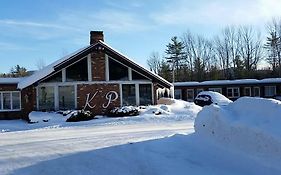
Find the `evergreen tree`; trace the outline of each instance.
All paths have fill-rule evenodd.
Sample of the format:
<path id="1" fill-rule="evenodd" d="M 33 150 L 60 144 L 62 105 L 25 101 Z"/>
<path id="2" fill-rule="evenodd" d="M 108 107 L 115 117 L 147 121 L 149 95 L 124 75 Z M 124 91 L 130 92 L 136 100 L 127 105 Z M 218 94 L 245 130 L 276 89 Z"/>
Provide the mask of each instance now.
<path id="1" fill-rule="evenodd" d="M 176 36 L 175 36 L 171 38 L 171 43 L 168 44 L 165 52 L 166 54 L 166 58 L 168 64 L 169 62 L 172 72 L 172 82 L 178 81 L 180 76 L 179 77 L 181 63 L 185 60 L 186 56 L 185 52 L 184 51 L 184 44 L 178 40 Z"/>

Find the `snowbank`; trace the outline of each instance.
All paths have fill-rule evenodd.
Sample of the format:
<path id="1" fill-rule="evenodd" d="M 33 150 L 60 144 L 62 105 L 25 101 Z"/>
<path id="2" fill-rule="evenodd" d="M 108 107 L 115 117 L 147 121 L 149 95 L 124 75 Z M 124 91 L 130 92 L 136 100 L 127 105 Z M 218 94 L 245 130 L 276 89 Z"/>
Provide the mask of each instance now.
<path id="1" fill-rule="evenodd" d="M 227 106 L 222 107 L 215 105 L 207 106 L 202 109 L 195 120 L 195 132 L 201 137 L 215 141 L 225 146 L 235 150 L 241 151 L 255 157 L 266 159 L 268 164 L 273 165 L 274 160 L 278 159 L 281 162 L 281 111 L 281 102 L 273 99 L 268 99 L 245 97 L 243 97 Z"/>
<path id="2" fill-rule="evenodd" d="M 54 112 L 32 112 L 28 115 L 32 123 L 33 124 L 29 124 L 24 121 L 20 120 L 4 121 L 0 121 L 0 133 L 3 132 L 19 131 L 23 130 L 40 129 L 58 128 L 65 127 L 80 126 L 111 125 L 121 125 L 141 123 L 145 124 L 146 123 L 169 123 L 185 121 L 189 122 L 191 121 L 193 122 L 198 112 L 203 108 L 192 103 L 180 100 L 171 100 L 171 105 L 167 105 L 163 104 L 161 105 L 150 105 L 152 106 L 141 107 L 140 111 L 140 115 L 136 116 L 124 117 L 109 118 L 105 116 L 96 116 L 96 119 L 88 121 L 84 121 L 72 123 L 66 122 L 66 121 L 70 116 L 72 114 L 67 111 L 65 116 Z"/>

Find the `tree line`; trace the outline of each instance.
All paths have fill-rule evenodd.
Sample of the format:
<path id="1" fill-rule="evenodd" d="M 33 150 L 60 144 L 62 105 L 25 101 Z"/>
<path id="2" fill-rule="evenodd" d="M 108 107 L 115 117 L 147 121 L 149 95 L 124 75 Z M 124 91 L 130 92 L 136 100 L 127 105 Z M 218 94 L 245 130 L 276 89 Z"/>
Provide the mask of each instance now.
<path id="1" fill-rule="evenodd" d="M 229 26 L 224 28 L 220 34 L 210 39 L 207 38 L 200 35 L 196 35 L 187 30 L 181 37 L 173 36 L 170 42 L 166 45 L 166 49 L 163 57 L 162 58 L 158 52 L 153 52 L 147 61 L 150 70 L 168 80 L 172 82 L 187 81 L 197 81 L 227 79 L 256 78 L 258 79 L 272 77 L 281 77 L 281 20 L 273 19 L 267 26 L 267 38 L 262 38 L 260 33 L 251 26 Z M 261 68 L 258 67 L 263 59 L 269 66 Z"/>

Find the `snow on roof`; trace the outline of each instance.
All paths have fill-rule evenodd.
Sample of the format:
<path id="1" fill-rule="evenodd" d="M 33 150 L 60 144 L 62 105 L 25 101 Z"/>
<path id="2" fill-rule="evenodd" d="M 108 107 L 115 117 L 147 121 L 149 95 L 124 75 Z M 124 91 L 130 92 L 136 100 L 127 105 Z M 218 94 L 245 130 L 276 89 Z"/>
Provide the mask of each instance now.
<path id="1" fill-rule="evenodd" d="M 20 82 L 23 78 L 0 78 L 0 84 L 16 84 Z"/>
<path id="2" fill-rule="evenodd" d="M 206 85 L 204 86 L 211 85 L 229 85 L 250 84 L 267 83 L 281 83 L 281 78 L 269 78 L 260 80 L 254 79 L 247 79 L 229 80 L 216 80 L 212 81 L 194 82 L 180 82 L 174 83 L 174 86 L 201 86 Z"/>
<path id="3" fill-rule="evenodd" d="M 67 61 L 73 57 L 74 56 L 85 50 L 95 46 L 96 44 L 94 45 L 90 45 L 80 49 L 71 54 L 68 55 L 62 58 L 47 66 L 41 70 L 37 71 L 32 75 L 23 79 L 19 82 L 18 87 L 20 89 L 22 89 L 31 85 L 37 81 L 49 75 L 54 72 L 54 67 Z M 143 67 L 138 65 L 138 64 L 133 61 L 126 56 L 122 54 L 115 49 L 108 45 L 104 42 L 100 40 L 97 44 L 99 43 L 110 49 L 112 51 L 122 57 L 126 59 L 131 63 L 139 68 L 144 70 L 145 71 L 158 79 L 163 82 L 171 86 L 173 86 L 172 84 L 163 78 L 158 75 L 157 75 Z"/>
<path id="4" fill-rule="evenodd" d="M 22 89 L 31 85 L 37 81 L 45 77 L 54 72 L 54 67 L 59 64 L 67 60 L 73 56 L 77 54 L 85 49 L 86 49 L 91 46 L 86 46 L 88 47 L 84 47 L 62 58 L 45 67 L 41 70 L 36 71 L 35 73 L 28 77 L 24 78 L 19 82 L 18 87 L 20 89 Z"/>
<path id="5" fill-rule="evenodd" d="M 173 86 L 173 84 L 169 82 L 160 76 L 147 69 L 134 61 L 127 56 L 123 54 L 117 50 L 110 46 L 104 42 L 100 40 L 99 42 L 105 46 L 110 49 L 117 54 L 122 57 L 125 58 L 131 63 L 141 69 L 145 71 L 153 76 L 158 78 L 160 80 L 171 86 Z"/>

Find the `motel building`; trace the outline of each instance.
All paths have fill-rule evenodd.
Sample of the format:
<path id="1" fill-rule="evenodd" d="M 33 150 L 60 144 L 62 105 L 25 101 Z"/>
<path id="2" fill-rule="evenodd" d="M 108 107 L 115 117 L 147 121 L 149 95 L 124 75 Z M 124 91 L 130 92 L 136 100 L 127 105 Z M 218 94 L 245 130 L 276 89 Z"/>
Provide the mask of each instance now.
<path id="1" fill-rule="evenodd" d="M 212 91 L 220 93 L 228 98 L 232 100 L 236 100 L 241 97 L 245 96 L 252 97 L 272 98 L 276 99 L 281 100 L 281 78 L 268 78 L 259 80 L 255 79 L 248 79 L 226 80 L 216 80 L 212 81 L 194 82 L 180 82 L 174 83 L 174 97 L 177 99 L 181 99 L 187 101 L 193 102 L 195 98 L 200 92 L 205 91 Z"/>
<path id="2" fill-rule="evenodd" d="M 131 105 L 135 106 L 156 104 L 158 99 L 164 95 L 173 97 L 173 85 L 159 76 L 149 71 L 114 49 L 105 43 L 102 31 L 90 31 L 90 45 L 62 58 L 40 70 L 28 77 L 20 78 L 0 78 L 0 119 L 27 119 L 28 114 L 33 111 L 52 111 L 78 109 L 90 110 L 94 115 L 104 115 L 110 110 L 115 107 Z"/>

